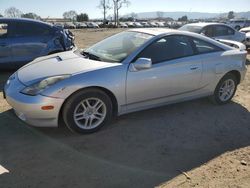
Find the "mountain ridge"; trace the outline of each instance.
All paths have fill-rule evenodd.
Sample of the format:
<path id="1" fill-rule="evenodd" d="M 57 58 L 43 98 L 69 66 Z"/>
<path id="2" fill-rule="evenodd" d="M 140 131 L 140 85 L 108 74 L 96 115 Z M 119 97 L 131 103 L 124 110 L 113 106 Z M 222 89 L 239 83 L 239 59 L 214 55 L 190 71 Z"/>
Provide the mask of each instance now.
<path id="1" fill-rule="evenodd" d="M 129 17 L 133 16 L 138 19 L 150 19 L 160 17 L 165 18 L 169 17 L 175 19 L 177 19 L 181 17 L 186 15 L 189 19 L 205 19 L 212 18 L 227 17 L 228 13 L 215 13 L 197 12 L 193 12 L 177 11 L 169 12 L 157 11 L 153 11 L 151 12 L 147 12 L 131 13 L 124 16 L 125 17 Z M 235 17 L 238 18 L 243 18 L 250 19 L 250 11 L 246 11 L 248 12 L 235 12 Z M 159 16 L 160 15 L 162 16 Z"/>

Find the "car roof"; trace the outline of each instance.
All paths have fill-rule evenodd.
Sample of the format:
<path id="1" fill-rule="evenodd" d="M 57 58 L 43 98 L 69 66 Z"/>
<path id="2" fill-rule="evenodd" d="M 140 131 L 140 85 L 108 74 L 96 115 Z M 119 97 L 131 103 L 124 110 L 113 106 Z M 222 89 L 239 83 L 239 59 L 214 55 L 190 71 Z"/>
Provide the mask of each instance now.
<path id="1" fill-rule="evenodd" d="M 183 31 L 174 29 L 160 28 L 139 28 L 135 29 L 130 29 L 126 31 L 135 32 L 143 33 L 155 36 L 167 34 L 165 35 L 183 35 L 196 38 L 210 43 L 222 48 L 226 50 L 232 49 L 232 48 L 215 40 L 205 36 L 195 33 L 187 31 Z"/>
<path id="2" fill-rule="evenodd" d="M 135 29 L 130 29 L 129 31 L 144 33 L 152 35 L 153 35 L 157 36 L 156 35 L 171 33 L 176 32 L 178 33 L 179 31 L 178 30 L 163 28 L 139 28 Z"/>
<path id="3" fill-rule="evenodd" d="M 223 25 L 227 26 L 227 25 L 223 23 L 211 22 L 200 22 L 196 23 L 191 23 L 186 25 L 193 26 L 203 27 L 211 25 Z"/>
<path id="4" fill-rule="evenodd" d="M 0 18 L 0 22 L 21 22 L 32 23 L 36 23 L 46 25 L 52 27 L 52 25 L 48 23 L 38 20 L 31 19 L 25 18 Z"/>

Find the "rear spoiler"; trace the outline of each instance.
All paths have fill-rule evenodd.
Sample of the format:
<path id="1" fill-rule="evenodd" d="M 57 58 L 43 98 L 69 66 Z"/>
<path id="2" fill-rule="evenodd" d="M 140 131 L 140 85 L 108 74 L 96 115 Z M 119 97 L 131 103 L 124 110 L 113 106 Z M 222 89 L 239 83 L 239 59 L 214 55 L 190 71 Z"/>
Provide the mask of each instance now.
<path id="1" fill-rule="evenodd" d="M 231 47 L 233 47 L 239 49 L 241 51 L 245 51 L 246 49 L 246 47 L 243 43 L 235 41 L 222 39 L 216 39 L 217 41 L 227 45 Z"/>

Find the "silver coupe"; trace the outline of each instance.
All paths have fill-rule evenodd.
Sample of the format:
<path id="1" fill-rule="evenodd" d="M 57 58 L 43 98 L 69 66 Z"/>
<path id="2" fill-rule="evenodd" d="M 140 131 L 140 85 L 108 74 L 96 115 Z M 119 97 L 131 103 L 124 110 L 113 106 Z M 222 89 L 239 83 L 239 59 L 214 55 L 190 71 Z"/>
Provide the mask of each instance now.
<path id="1" fill-rule="evenodd" d="M 246 51 L 241 47 L 236 49 L 204 36 L 191 32 L 155 28 L 133 29 L 112 36 L 83 51 L 79 50 L 69 51 L 38 58 L 20 69 L 9 78 L 4 89 L 4 94 L 8 103 L 12 106 L 19 118 L 30 125 L 44 127 L 57 127 L 59 120 L 63 120 L 67 127 L 71 130 L 82 133 L 90 133 L 98 130 L 115 116 L 141 110 L 202 97 L 209 97 L 215 104 L 224 104 L 229 102 L 234 95 L 238 85 L 244 78 L 246 71 Z"/>

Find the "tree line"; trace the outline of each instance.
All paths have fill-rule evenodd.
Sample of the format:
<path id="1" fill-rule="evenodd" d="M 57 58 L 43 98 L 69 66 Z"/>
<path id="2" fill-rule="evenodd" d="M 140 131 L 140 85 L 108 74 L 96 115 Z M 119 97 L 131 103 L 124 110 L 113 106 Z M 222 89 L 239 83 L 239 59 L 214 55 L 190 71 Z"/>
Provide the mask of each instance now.
<path id="1" fill-rule="evenodd" d="M 98 8 L 102 11 L 103 17 L 103 23 L 107 25 L 107 15 L 110 10 L 113 10 L 113 17 L 110 18 L 115 24 L 117 26 L 119 25 L 119 21 L 123 21 L 125 20 L 130 21 L 134 21 L 138 14 L 132 13 L 130 17 L 126 19 L 124 18 L 120 18 L 120 11 L 123 7 L 127 7 L 131 4 L 129 0 L 100 0 L 99 5 L 96 7 Z M 31 12 L 27 13 L 24 13 L 18 9 L 14 7 L 10 7 L 4 11 L 4 15 L 5 17 L 18 18 L 22 17 L 23 18 L 39 19 L 40 21 L 41 17 L 40 16 L 36 14 Z M 83 13 L 77 14 L 77 12 L 73 10 L 71 10 L 63 13 L 63 18 L 73 21 L 81 22 L 90 20 L 89 19 L 89 17 L 87 13 Z M 232 19 L 235 18 L 235 13 L 232 11 L 230 11 L 227 16 L 228 19 Z M 178 19 L 179 21 L 183 21 L 187 22 L 189 18 L 185 15 Z M 159 18 L 163 18 L 164 16 L 164 12 L 157 11 L 157 17 Z M 2 13 L 1 15 L 0 13 L 0 17 L 3 17 Z"/>

